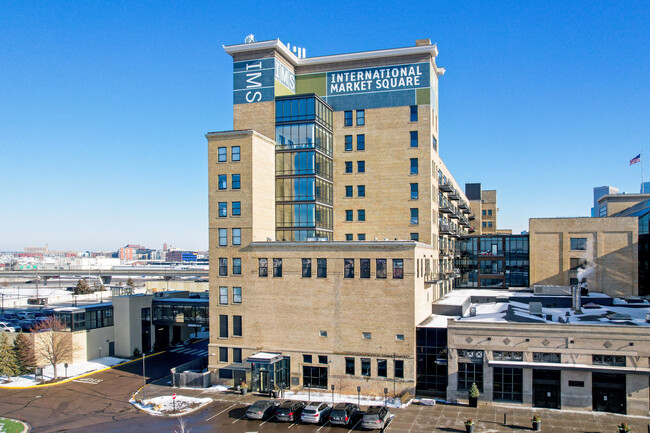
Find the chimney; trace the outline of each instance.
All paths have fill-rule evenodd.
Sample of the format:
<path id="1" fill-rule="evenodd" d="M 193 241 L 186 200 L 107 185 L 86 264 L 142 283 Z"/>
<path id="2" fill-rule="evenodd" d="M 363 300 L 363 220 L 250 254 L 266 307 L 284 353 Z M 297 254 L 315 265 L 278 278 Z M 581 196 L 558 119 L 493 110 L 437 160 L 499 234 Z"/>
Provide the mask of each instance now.
<path id="1" fill-rule="evenodd" d="M 431 45 L 431 41 L 428 37 L 427 39 L 417 39 L 415 45 L 418 46 L 424 46 Z"/>

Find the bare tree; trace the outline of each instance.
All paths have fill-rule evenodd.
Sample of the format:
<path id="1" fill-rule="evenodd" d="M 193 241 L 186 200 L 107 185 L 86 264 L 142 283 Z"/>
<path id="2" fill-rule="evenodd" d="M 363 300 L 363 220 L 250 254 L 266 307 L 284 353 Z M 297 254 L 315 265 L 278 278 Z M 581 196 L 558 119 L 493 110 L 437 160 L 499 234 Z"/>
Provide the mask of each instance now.
<path id="1" fill-rule="evenodd" d="M 35 346 L 37 353 L 41 355 L 47 362 L 53 366 L 54 378 L 57 379 L 57 365 L 67 359 L 71 354 L 71 347 L 68 335 L 63 332 L 65 328 L 62 322 L 56 317 L 50 316 L 47 319 L 37 323 L 31 328 L 31 332 L 42 334 L 35 337 Z"/>
<path id="2" fill-rule="evenodd" d="M 173 432 L 175 433 L 190 433 L 192 429 L 187 426 L 187 423 L 182 417 L 178 419 L 178 425 L 179 423 L 178 429 Z"/>

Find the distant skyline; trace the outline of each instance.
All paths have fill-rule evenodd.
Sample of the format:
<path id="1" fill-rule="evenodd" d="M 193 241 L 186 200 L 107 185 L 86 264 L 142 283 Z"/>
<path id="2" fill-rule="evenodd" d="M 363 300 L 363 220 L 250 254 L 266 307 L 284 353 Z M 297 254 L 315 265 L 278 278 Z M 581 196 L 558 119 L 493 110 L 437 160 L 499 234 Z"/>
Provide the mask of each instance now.
<path id="1" fill-rule="evenodd" d="M 164 242 L 186 249 L 205 250 L 208 244 L 207 132 L 232 129 L 232 60 L 221 47 L 241 42 L 252 32 L 257 40 L 276 39 L 306 48 L 307 57 L 414 45 L 416 39 L 429 38 L 439 47 L 438 65 L 447 71 L 440 81 L 440 154 L 459 184 L 481 181 L 483 188 L 498 190 L 498 227 L 519 232 L 528 228 L 528 217 L 588 216 L 593 205 L 593 186 L 611 185 L 627 192 L 640 192 L 641 164 L 629 165 L 630 159 L 647 150 L 650 134 L 650 67 L 647 50 L 650 45 L 650 6 L 647 1 L 635 2 L 409 2 L 407 7 L 396 7 L 394 2 L 351 3 L 337 1 L 278 5 L 264 2 L 104 3 L 4 1 L 0 17 L 1 39 L 0 62 L 0 201 L 0 251 L 20 251 L 27 246 L 49 246 L 54 250 L 113 251 L 129 243 L 161 249 Z"/>

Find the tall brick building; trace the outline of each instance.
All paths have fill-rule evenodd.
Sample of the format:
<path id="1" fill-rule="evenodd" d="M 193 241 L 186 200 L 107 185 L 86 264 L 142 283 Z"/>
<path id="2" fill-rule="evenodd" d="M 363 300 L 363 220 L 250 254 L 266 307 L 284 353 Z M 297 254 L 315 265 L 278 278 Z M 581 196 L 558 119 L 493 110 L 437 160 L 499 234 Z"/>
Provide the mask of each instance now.
<path id="1" fill-rule="evenodd" d="M 437 47 L 428 40 L 419 40 L 411 47 L 306 58 L 297 56 L 278 40 L 224 46 L 234 60 L 234 130 L 207 134 L 209 153 L 210 313 L 210 368 L 217 380 L 230 384 L 246 380 L 253 390 L 292 387 L 335 388 L 352 394 L 361 385 L 364 393 L 381 394 L 387 386 L 398 395 L 415 388 L 415 327 L 431 314 L 431 303 L 450 291 L 457 272 L 452 261 L 458 238 L 469 232 L 469 201 L 439 156 L 438 80 L 445 71 L 436 65 Z"/>

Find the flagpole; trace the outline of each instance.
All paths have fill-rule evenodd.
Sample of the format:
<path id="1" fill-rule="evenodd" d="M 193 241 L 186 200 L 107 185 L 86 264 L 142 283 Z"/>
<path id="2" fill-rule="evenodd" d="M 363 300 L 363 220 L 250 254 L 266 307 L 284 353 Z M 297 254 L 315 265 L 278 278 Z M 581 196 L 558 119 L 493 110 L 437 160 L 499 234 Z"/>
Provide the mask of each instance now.
<path id="1" fill-rule="evenodd" d="M 641 192 L 644 193 L 645 193 L 644 176 L 644 167 L 643 156 L 643 152 L 641 151 L 640 157 L 642 165 L 642 171 L 641 176 L 642 174 L 642 179 Z"/>

